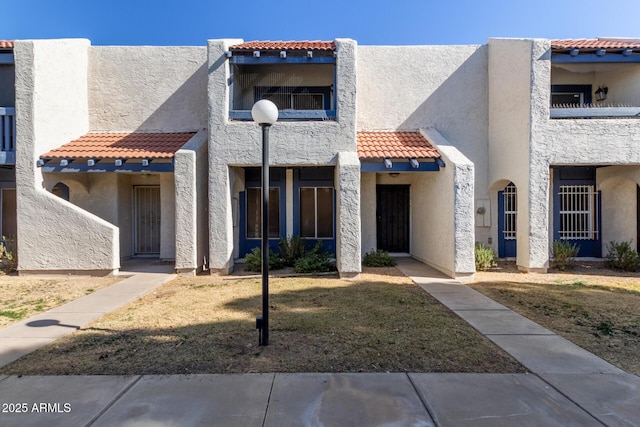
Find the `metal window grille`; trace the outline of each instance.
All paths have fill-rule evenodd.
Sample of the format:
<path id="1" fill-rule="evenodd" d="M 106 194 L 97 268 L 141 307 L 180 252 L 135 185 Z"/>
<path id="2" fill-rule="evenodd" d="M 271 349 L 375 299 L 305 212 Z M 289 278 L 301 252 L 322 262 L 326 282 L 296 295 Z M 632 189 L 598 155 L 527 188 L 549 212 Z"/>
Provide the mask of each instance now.
<path id="1" fill-rule="evenodd" d="M 565 185 L 559 187 L 560 205 L 560 225 L 559 229 L 560 238 L 566 240 L 594 240 L 598 239 L 598 194 L 593 185 Z"/>
<path id="2" fill-rule="evenodd" d="M 275 103 L 279 110 L 319 110 L 323 109 L 324 102 L 324 98 L 323 94 L 303 93 L 275 93 L 271 94 L 264 94 L 262 99 L 268 99 Z"/>
<path id="3" fill-rule="evenodd" d="M 504 212 L 504 226 L 503 235 L 506 240 L 516 240 L 517 214 L 517 191 L 516 187 L 512 182 L 505 187 L 503 192 Z"/>

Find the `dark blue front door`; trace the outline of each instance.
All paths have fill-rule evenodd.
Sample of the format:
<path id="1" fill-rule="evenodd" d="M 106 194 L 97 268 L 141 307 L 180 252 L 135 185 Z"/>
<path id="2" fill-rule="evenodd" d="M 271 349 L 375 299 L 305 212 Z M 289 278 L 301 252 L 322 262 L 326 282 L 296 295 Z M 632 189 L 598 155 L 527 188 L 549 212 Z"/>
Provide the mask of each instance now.
<path id="1" fill-rule="evenodd" d="M 517 213 L 517 191 L 514 183 L 509 183 L 504 190 L 498 192 L 498 256 L 501 258 L 508 258 L 515 257 L 517 244 L 516 235 Z"/>

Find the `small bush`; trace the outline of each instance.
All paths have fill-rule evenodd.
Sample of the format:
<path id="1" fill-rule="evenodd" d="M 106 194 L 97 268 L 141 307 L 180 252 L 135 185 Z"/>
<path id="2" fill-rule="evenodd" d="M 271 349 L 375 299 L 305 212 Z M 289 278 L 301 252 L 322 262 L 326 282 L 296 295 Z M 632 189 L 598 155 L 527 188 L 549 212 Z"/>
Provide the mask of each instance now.
<path id="1" fill-rule="evenodd" d="M 248 271 L 260 272 L 262 269 L 262 257 L 260 248 L 253 248 L 251 252 L 245 256 L 245 264 Z M 279 255 L 270 250 L 269 257 L 269 270 L 284 268 L 284 264 L 282 260 Z"/>
<path id="2" fill-rule="evenodd" d="M 637 271 L 640 267 L 640 257 L 637 251 L 631 247 L 631 242 L 627 241 L 620 242 L 612 241 L 608 243 L 607 248 L 608 254 L 606 255 L 605 266 L 612 269 L 626 271 Z"/>
<path id="3" fill-rule="evenodd" d="M 552 252 L 553 260 L 551 264 L 553 268 L 561 270 L 567 270 L 572 269 L 575 265 L 575 258 L 579 251 L 579 247 L 577 244 L 573 244 L 565 240 L 558 240 L 553 242 Z"/>
<path id="4" fill-rule="evenodd" d="M 483 271 L 496 266 L 495 257 L 496 259 L 495 251 L 491 248 L 479 242 L 476 242 L 475 247 L 475 266 L 477 271 Z"/>
<path id="5" fill-rule="evenodd" d="M 297 259 L 302 258 L 306 252 L 305 247 L 305 241 L 298 236 L 291 236 L 293 237 L 285 238 L 281 239 L 278 244 L 279 250 L 279 255 L 283 262 L 285 266 L 293 267 Z"/>
<path id="6" fill-rule="evenodd" d="M 302 257 L 295 261 L 294 270 L 297 273 L 310 273 L 327 272 L 335 270 L 335 266 L 331 262 L 332 255 L 331 255 L 323 249 L 323 245 L 321 241 L 319 241 L 312 250 L 304 254 Z"/>
<path id="7" fill-rule="evenodd" d="M 379 249 L 368 252 L 364 255 L 363 261 L 363 265 L 367 267 L 389 267 L 394 266 L 397 264 L 396 260 L 389 255 L 388 252 Z"/>
<path id="8" fill-rule="evenodd" d="M 2 240 L 0 240 L 0 270 L 6 274 L 8 274 L 16 270 L 17 266 L 16 247 L 16 240 L 15 236 L 2 236 Z"/>

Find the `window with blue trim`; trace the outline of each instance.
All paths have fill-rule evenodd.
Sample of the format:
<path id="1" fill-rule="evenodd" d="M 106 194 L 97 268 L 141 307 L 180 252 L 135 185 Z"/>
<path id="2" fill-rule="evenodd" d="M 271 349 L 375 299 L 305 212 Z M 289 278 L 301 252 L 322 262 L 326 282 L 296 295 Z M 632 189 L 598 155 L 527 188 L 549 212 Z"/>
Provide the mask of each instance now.
<path id="1" fill-rule="evenodd" d="M 262 218 L 262 192 L 261 188 L 246 188 L 246 235 L 247 239 L 257 239 L 261 238 Z M 280 238 L 280 192 L 278 187 L 271 187 L 269 191 L 269 238 Z"/>
<path id="2" fill-rule="evenodd" d="M 334 222 L 333 208 L 334 199 L 333 188 L 329 187 L 300 187 L 300 236 L 303 238 L 312 238 L 314 239 L 333 238 Z"/>

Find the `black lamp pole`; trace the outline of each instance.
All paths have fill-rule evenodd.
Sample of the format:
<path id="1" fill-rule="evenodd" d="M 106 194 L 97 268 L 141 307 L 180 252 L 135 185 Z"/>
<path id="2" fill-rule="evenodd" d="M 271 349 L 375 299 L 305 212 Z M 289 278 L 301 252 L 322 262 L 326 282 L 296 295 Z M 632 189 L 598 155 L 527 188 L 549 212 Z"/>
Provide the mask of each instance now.
<path id="1" fill-rule="evenodd" d="M 269 345 L 269 298 L 268 294 L 269 290 L 269 197 L 269 190 L 270 186 L 269 179 L 269 129 L 271 125 L 264 123 L 260 125 L 262 129 L 262 224 L 261 246 L 262 258 L 262 312 L 261 329 L 259 345 L 264 346 Z"/>
<path id="2" fill-rule="evenodd" d="M 251 113 L 253 120 L 261 126 L 262 130 L 262 205 L 261 214 L 262 218 L 261 239 L 262 265 L 262 316 L 256 319 L 256 327 L 259 331 L 259 346 L 265 346 L 269 345 L 269 299 L 268 295 L 269 289 L 269 190 L 269 127 L 276 122 L 278 117 L 278 110 L 276 105 L 271 101 L 263 99 L 256 102 L 252 108 Z"/>

